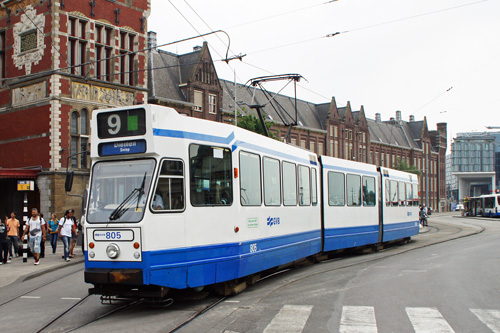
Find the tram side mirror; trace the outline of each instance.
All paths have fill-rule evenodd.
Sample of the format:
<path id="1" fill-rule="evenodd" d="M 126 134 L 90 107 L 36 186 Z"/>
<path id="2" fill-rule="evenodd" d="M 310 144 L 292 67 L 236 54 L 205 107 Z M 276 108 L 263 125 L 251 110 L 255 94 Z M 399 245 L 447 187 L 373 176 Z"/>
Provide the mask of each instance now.
<path id="1" fill-rule="evenodd" d="M 65 186 L 66 193 L 67 192 L 71 192 L 72 188 L 74 175 L 74 171 L 70 170 L 72 171 L 68 171 L 66 175 Z"/>

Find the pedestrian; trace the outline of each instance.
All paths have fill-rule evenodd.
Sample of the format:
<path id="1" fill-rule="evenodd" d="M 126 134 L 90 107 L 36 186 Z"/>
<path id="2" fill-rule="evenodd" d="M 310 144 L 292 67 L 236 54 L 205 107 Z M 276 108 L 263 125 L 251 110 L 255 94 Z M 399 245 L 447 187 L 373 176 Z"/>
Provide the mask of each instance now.
<path id="1" fill-rule="evenodd" d="M 70 249 L 70 244 L 72 233 L 78 234 L 76 228 L 76 224 L 73 215 L 74 211 L 75 210 L 71 209 L 65 212 L 65 216 L 59 220 L 58 235 L 62 239 L 64 247 L 64 255 L 63 257 L 67 262 L 71 260 L 69 256 L 70 252 L 69 247 Z"/>
<path id="2" fill-rule="evenodd" d="M 79 221 L 80 220 L 76 220 L 75 223 L 75 232 L 72 232 L 69 257 L 72 258 L 76 257 L 75 256 L 74 253 L 74 249 L 77 243 L 77 240 L 78 234 L 76 233 L 78 229 Z"/>
<path id="3" fill-rule="evenodd" d="M 28 232 L 29 234 L 29 245 L 34 257 L 35 261 L 34 265 L 39 265 L 40 261 L 40 245 L 42 241 L 45 241 L 46 236 L 45 227 L 43 227 L 45 223 L 44 219 L 40 217 L 36 208 L 33 208 L 31 212 L 32 216 L 26 223 L 26 227 L 22 235 L 21 239 L 22 241 Z"/>
<path id="4" fill-rule="evenodd" d="M 420 224 L 423 226 L 427 226 L 427 220 L 426 222 L 427 216 L 425 212 L 424 207 L 421 206 L 420 208 L 419 215 Z"/>
<path id="5" fill-rule="evenodd" d="M 55 213 L 51 213 L 51 218 L 48 222 L 48 229 L 50 236 L 50 243 L 52 247 L 52 253 L 54 254 L 56 253 L 58 234 L 58 228 L 59 220 L 57 220 L 57 217 Z"/>
<path id="6" fill-rule="evenodd" d="M 6 215 L 3 223 L 1 218 L 0 220 L 0 265 L 10 263 L 10 260 L 8 260 L 8 253 L 9 243 L 7 235 L 9 228 L 7 224 L 8 217 Z"/>
<path id="7" fill-rule="evenodd" d="M 16 219 L 16 214 L 13 212 L 11 212 L 11 218 L 7 220 L 7 225 L 9 228 L 7 235 L 9 239 L 9 260 L 11 260 L 14 255 L 19 257 L 19 248 L 18 244 L 19 234 L 19 229 L 20 225 L 19 220 Z"/>
<path id="8" fill-rule="evenodd" d="M 45 240 L 42 240 L 40 244 L 40 258 L 44 258 L 45 254 Z M 45 231 L 46 236 L 47 234 L 47 224 L 46 224 L 42 226 L 42 230 L 43 228 Z M 42 213 L 40 213 L 40 218 L 42 219 L 44 218 L 44 214 Z"/>

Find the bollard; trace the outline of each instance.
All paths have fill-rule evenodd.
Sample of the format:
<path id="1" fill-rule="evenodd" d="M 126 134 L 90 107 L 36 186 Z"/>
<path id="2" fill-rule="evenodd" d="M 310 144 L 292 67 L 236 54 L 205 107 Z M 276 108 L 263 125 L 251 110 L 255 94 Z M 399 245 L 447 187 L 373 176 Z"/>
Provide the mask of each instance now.
<path id="1" fill-rule="evenodd" d="M 26 224 L 28 220 L 28 205 L 27 192 L 25 192 L 24 195 L 24 199 L 23 218 L 24 223 L 23 228 L 23 235 L 26 228 Z M 23 240 L 23 263 L 27 263 L 28 259 L 28 240 L 27 242 L 28 235 L 25 235 L 25 236 Z"/>

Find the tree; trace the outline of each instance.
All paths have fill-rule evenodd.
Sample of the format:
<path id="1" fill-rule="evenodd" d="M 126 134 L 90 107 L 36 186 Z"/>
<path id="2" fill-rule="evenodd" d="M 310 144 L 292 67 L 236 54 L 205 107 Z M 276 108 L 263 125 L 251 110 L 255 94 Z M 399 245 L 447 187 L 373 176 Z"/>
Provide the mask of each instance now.
<path id="1" fill-rule="evenodd" d="M 241 109 L 243 115 L 238 114 L 238 120 L 237 124 L 239 128 L 240 127 L 262 135 L 266 135 L 264 131 L 259 118 L 254 115 L 250 114 L 244 114 L 245 107 Z M 277 140 L 277 137 L 270 130 L 272 126 L 272 122 L 265 121 L 265 125 L 267 128 L 270 137 Z"/>
<path id="2" fill-rule="evenodd" d="M 406 172 L 415 174 L 419 176 L 422 174 L 421 169 L 420 171 L 417 167 L 408 165 L 408 164 L 400 159 L 397 159 L 397 160 L 394 166 L 394 169 Z"/>

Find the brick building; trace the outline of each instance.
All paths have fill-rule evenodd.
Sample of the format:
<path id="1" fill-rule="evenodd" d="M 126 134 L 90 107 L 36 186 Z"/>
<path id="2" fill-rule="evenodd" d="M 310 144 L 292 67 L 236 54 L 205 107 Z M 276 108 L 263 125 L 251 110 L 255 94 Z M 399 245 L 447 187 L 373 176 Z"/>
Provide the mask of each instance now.
<path id="1" fill-rule="evenodd" d="M 393 168 L 401 161 L 420 170 L 420 201 L 438 210 L 446 210 L 445 179 L 446 123 L 439 123 L 436 131 L 429 131 L 426 118 L 417 122 L 412 115 L 409 122 L 402 120 L 401 111 L 396 111 L 396 117 L 386 121 L 381 121 L 381 115 L 377 114 L 375 120 L 366 118 L 363 106 L 358 110 L 353 110 L 349 102 L 345 107 L 339 107 L 333 97 L 329 103 L 317 104 L 279 94 L 272 94 L 274 106 L 269 103 L 265 93 L 257 88 L 240 84 L 218 78 L 206 43 L 187 54 L 178 55 L 156 49 L 156 33 L 149 32 L 151 52 L 148 57 L 149 66 L 148 71 L 149 102 L 175 108 L 178 112 L 190 116 L 235 124 L 235 114 L 258 114 L 250 105 L 261 105 L 262 114 L 265 120 L 272 123 L 270 130 L 277 138 L 319 154 L 358 161 Z M 298 125 L 292 127 L 289 134 L 288 124 L 296 120 Z M 282 106 L 286 112 L 282 112 L 277 105 Z"/>
<path id="2" fill-rule="evenodd" d="M 146 63 L 147 31 L 147 18 L 150 12 L 150 0 L 86 1 L 2 0 L 0 11 L 0 185 L 3 190 L 0 199 L 0 214 L 13 210 L 20 214 L 23 204 L 20 194 L 16 190 L 16 180 L 36 178 L 36 188 L 29 198 L 29 206 L 38 208 L 46 214 L 54 212 L 60 215 L 71 206 L 79 211 L 81 204 L 78 198 L 65 196 L 64 179 L 69 155 L 81 153 L 69 159 L 69 167 L 77 171 L 73 193 L 83 193 L 88 177 L 90 160 L 85 153 L 89 145 L 91 113 L 94 109 L 145 103 L 147 99 Z"/>

